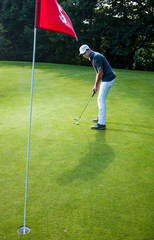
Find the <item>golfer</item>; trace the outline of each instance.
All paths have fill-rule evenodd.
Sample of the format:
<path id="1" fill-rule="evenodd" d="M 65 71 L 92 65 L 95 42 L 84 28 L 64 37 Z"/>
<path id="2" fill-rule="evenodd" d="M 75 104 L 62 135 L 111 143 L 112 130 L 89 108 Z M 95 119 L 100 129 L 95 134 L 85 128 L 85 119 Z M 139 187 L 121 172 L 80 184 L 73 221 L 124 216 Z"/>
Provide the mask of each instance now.
<path id="1" fill-rule="evenodd" d="M 115 78 L 116 76 L 111 67 L 109 63 L 105 57 L 101 54 L 97 52 L 92 51 L 89 47 L 88 45 L 82 45 L 79 49 L 80 55 L 83 55 L 83 57 L 90 60 L 94 69 L 96 72 L 96 78 L 95 83 L 93 89 L 93 93 L 97 93 L 98 89 L 99 90 L 98 99 L 98 105 L 99 111 L 98 118 L 92 120 L 93 122 L 97 122 L 97 124 L 93 126 L 91 126 L 91 129 L 101 130 L 105 130 L 106 128 L 106 98 L 109 91 L 109 90 L 115 81 Z"/>

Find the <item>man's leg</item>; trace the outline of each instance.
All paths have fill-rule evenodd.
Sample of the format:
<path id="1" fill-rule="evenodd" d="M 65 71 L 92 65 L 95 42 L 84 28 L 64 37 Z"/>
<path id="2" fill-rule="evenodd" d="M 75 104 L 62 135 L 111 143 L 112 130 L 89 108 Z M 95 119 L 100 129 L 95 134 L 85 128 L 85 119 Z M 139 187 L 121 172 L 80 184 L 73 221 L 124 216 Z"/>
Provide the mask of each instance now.
<path id="1" fill-rule="evenodd" d="M 98 118 L 99 118 L 98 123 L 101 125 L 106 125 L 106 98 L 110 88 L 113 84 L 115 81 L 115 79 L 109 82 L 101 82 L 98 98 L 99 115 Z"/>

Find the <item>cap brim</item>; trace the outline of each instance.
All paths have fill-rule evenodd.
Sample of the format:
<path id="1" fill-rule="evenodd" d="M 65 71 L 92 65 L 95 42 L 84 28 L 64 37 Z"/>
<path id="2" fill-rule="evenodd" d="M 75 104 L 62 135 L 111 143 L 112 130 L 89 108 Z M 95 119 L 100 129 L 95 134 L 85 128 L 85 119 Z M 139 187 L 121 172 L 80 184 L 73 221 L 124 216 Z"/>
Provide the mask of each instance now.
<path id="1" fill-rule="evenodd" d="M 81 53 L 79 53 L 79 55 L 83 55 L 87 50 L 85 52 Z"/>

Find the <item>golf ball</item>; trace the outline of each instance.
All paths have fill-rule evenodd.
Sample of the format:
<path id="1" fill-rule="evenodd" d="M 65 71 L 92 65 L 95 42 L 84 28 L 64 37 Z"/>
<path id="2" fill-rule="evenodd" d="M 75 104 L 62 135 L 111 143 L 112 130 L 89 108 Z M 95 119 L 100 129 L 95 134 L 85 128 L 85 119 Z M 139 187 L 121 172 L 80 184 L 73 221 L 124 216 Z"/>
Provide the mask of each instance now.
<path id="1" fill-rule="evenodd" d="M 77 125 L 80 125 L 78 124 L 80 123 L 76 122 Z"/>

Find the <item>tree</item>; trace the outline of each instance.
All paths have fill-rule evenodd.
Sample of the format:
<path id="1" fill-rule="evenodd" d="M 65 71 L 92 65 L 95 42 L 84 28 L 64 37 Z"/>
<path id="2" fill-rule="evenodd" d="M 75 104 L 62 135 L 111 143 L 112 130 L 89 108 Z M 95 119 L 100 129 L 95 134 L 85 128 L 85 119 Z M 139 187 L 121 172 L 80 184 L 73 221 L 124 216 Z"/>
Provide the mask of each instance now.
<path id="1" fill-rule="evenodd" d="M 9 52 L 11 48 L 11 44 L 10 42 L 6 37 L 6 35 L 7 31 L 5 30 L 3 25 L 1 23 L 0 25 L 0 55 L 2 60 L 5 60 L 6 57 L 9 58 Z"/>
<path id="2" fill-rule="evenodd" d="M 112 0 L 107 0 L 100 3 L 99 14 L 97 20 L 97 25 L 99 25 L 100 21 L 104 22 L 101 27 L 102 37 L 102 47 L 105 47 L 105 50 L 108 54 L 114 64 L 115 67 L 119 67 L 131 69 L 133 68 L 134 58 L 135 52 L 142 47 L 147 49 L 152 47 L 153 30 L 153 9 L 151 5 L 150 1 L 144 0 L 132 1 L 124 0 L 120 1 L 116 0 L 110 1 Z"/>
<path id="3" fill-rule="evenodd" d="M 152 44 L 154 35 L 153 28 L 153 23 L 154 19 L 153 14 L 153 0 L 137 0 L 135 1 L 123 0 L 63 0 L 57 0 L 69 16 L 72 22 L 79 41 L 78 43 L 72 37 L 58 33 L 51 32 L 39 29 L 37 36 L 36 61 L 76 64 L 91 64 L 80 56 L 79 57 L 78 50 L 81 44 L 88 44 L 91 48 L 104 54 L 107 58 L 113 67 L 131 69 L 139 66 L 135 56 L 139 56 L 139 49 L 143 49 L 146 54 L 142 54 L 142 58 L 146 57 L 147 61 L 145 62 L 150 62 L 150 66 L 153 66 L 152 53 L 153 46 Z M 35 6 L 35 0 L 0 0 L 0 21 L 1 25 L 0 29 L 1 59 L 18 60 L 31 61 L 32 58 L 34 22 Z M 134 56 L 135 58 L 135 64 L 134 64 Z M 146 63 L 146 70 L 148 66 Z M 142 67 L 144 68 L 145 64 Z"/>

